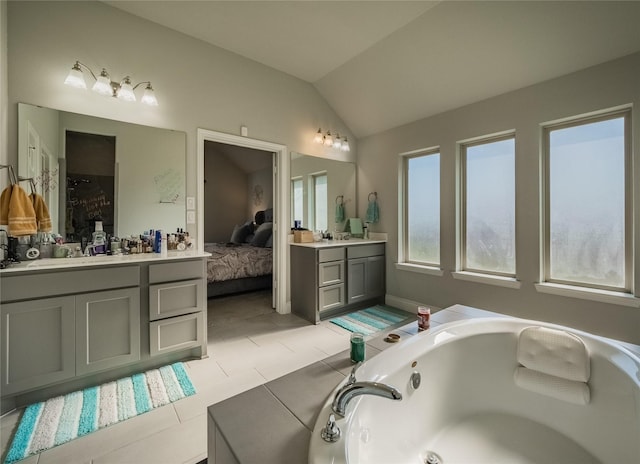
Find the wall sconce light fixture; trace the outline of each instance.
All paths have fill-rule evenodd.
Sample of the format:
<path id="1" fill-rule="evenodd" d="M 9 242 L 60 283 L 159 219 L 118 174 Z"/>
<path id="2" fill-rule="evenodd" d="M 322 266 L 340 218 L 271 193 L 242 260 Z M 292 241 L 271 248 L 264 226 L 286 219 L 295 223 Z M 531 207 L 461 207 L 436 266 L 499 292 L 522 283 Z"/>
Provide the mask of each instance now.
<path id="1" fill-rule="evenodd" d="M 105 68 L 103 68 L 99 76 L 96 76 L 90 68 L 81 62 L 76 61 L 64 82 L 66 84 L 76 88 L 87 89 L 82 68 L 86 68 L 95 80 L 92 90 L 101 95 L 114 97 L 126 101 L 136 101 L 134 90 L 143 84 L 147 84 L 140 102 L 152 106 L 158 106 L 158 102 L 150 81 L 146 81 L 138 83 L 134 86 L 132 84 L 129 76 L 124 77 L 119 83 L 111 81 L 110 77 Z"/>
<path id="2" fill-rule="evenodd" d="M 332 147 L 346 152 L 350 152 L 350 147 L 348 142 L 347 137 L 341 138 L 337 132 L 334 138 L 328 130 L 326 134 L 323 134 L 320 127 L 314 137 L 314 142 L 328 147 Z"/>

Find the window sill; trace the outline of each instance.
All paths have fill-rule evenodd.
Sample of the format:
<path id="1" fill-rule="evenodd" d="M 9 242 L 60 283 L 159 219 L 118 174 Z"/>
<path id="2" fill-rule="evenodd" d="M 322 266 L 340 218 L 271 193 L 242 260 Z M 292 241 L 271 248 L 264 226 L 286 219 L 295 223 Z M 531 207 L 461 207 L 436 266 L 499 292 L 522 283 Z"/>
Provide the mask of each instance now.
<path id="1" fill-rule="evenodd" d="M 636 298 L 633 294 L 629 293 L 611 291 L 596 289 L 586 288 L 562 284 L 545 282 L 534 284 L 538 292 L 562 296 L 577 298 L 630 307 L 640 307 L 640 298 Z"/>
<path id="2" fill-rule="evenodd" d="M 521 286 L 521 282 L 512 277 L 506 277 L 463 271 L 452 272 L 452 276 L 456 279 L 461 280 L 498 286 L 515 289 L 519 289 Z"/>
<path id="3" fill-rule="evenodd" d="M 439 268 L 429 266 L 421 265 L 406 263 L 395 263 L 396 269 L 401 270 L 431 275 L 440 276 L 444 276 L 444 271 Z"/>

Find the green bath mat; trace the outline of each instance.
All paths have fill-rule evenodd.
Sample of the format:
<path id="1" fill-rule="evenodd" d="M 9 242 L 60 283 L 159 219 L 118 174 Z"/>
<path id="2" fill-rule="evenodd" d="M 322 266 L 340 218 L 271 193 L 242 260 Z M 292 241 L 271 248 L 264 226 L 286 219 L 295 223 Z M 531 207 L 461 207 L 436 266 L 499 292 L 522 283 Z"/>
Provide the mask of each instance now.
<path id="1" fill-rule="evenodd" d="M 32 404 L 25 409 L 4 462 L 10 464 L 100 429 L 186 397 L 197 393 L 182 363 L 178 362 L 173 364 L 94 387 L 49 399 L 44 402 Z"/>
<path id="2" fill-rule="evenodd" d="M 399 324 L 405 321 L 409 322 L 415 318 L 408 313 L 398 309 L 383 305 L 376 305 L 376 306 L 368 308 L 341 316 L 330 319 L 330 322 L 352 332 L 359 332 L 365 335 L 370 335 L 377 332 Z"/>

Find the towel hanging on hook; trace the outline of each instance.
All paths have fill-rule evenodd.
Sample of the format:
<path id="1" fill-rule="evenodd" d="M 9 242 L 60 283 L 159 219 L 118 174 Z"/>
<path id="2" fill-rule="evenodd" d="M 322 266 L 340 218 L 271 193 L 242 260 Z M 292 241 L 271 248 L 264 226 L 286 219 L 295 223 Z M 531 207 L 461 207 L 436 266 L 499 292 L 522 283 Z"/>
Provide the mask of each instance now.
<path id="1" fill-rule="evenodd" d="M 368 196 L 368 205 L 367 209 L 365 222 L 370 223 L 377 223 L 379 220 L 379 207 L 377 201 L 377 192 L 371 192 Z"/>
<path id="2" fill-rule="evenodd" d="M 345 217 L 344 200 L 344 196 L 342 195 L 338 195 L 335 201 L 336 205 L 335 210 L 335 222 L 337 223 L 341 223 L 344 221 Z"/>

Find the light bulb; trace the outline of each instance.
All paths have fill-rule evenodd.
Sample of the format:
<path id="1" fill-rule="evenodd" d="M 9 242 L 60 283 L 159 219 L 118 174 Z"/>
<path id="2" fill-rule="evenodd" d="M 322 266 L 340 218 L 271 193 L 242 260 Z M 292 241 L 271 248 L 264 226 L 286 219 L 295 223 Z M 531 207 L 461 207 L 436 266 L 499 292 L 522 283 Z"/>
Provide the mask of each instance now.
<path id="1" fill-rule="evenodd" d="M 158 102 L 155 96 L 155 94 L 150 82 L 148 82 L 143 95 L 141 102 L 150 106 L 158 106 Z"/>
<path id="2" fill-rule="evenodd" d="M 324 145 L 327 146 L 332 146 L 333 144 L 333 139 L 331 135 L 330 131 L 328 131 L 324 139 Z"/>
<path id="3" fill-rule="evenodd" d="M 101 95 L 108 96 L 113 96 L 113 91 L 111 87 L 111 83 L 110 78 L 108 74 L 103 67 L 101 74 L 98 76 L 96 81 L 92 88 L 92 90 L 96 92 Z"/>
<path id="4" fill-rule="evenodd" d="M 315 143 L 322 144 L 323 142 L 323 136 L 321 132 L 321 128 L 320 127 L 315 135 L 314 140 Z"/>
<path id="5" fill-rule="evenodd" d="M 86 84 L 83 73 L 81 69 L 78 60 L 76 62 L 70 71 L 64 82 L 67 85 L 78 88 L 86 89 Z"/>
<path id="6" fill-rule="evenodd" d="M 342 144 L 342 141 L 338 133 L 336 136 L 333 142 L 333 148 L 341 148 Z"/>
<path id="7" fill-rule="evenodd" d="M 128 76 L 123 79 L 117 92 L 117 97 L 122 100 L 127 101 L 132 101 L 130 102 L 136 101 L 136 99 L 131 82 Z"/>
<path id="8" fill-rule="evenodd" d="M 350 147 L 348 142 L 347 137 L 345 137 L 342 143 L 341 149 L 346 152 L 348 152 L 350 151 Z"/>

